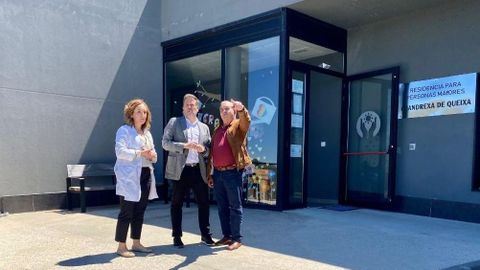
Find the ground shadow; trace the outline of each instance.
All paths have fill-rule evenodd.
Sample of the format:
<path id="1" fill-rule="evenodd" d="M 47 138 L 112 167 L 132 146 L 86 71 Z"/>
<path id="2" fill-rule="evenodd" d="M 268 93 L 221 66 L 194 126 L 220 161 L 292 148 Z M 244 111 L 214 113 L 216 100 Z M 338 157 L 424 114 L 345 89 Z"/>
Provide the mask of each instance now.
<path id="1" fill-rule="evenodd" d="M 254 255 L 257 251 L 261 260 L 265 256 L 277 256 L 280 261 L 283 255 L 306 259 L 334 266 L 351 269 L 389 269 L 393 266 L 397 269 L 441 269 L 449 265 L 455 265 L 465 260 L 465 255 L 457 252 L 445 254 L 445 246 L 455 245 L 459 241 L 464 244 L 470 241 L 460 234 L 451 239 L 447 231 L 460 231 L 463 225 L 456 222 L 370 210 L 334 211 L 315 208 L 281 212 L 255 209 L 244 209 L 244 220 L 242 227 L 244 246 Z M 154 246 L 154 256 L 165 254 L 180 254 L 186 258 L 174 270 L 196 262 L 200 256 L 213 255 L 222 249 L 212 249 L 197 243 L 188 245 L 184 250 L 174 249 L 170 241 L 170 206 L 156 201 L 148 206 L 145 217 L 145 224 L 159 228 L 170 243 L 166 245 Z M 196 203 L 190 208 L 184 208 L 183 217 L 183 233 L 196 235 L 200 242 Z M 112 253 L 76 258 L 60 262 L 59 265 L 98 264 L 110 261 L 116 256 Z M 211 231 L 215 239 L 221 238 L 221 230 L 216 207 L 212 205 L 210 209 L 210 217 Z M 115 219 L 119 211 L 117 207 L 99 207 L 86 214 Z M 432 260 L 432 258 L 443 258 L 440 260 Z M 112 236 L 115 229 L 112 225 Z M 260 250 L 268 251 L 267 255 Z"/>
<path id="2" fill-rule="evenodd" d="M 450 267 L 443 269 L 444 270 L 480 270 L 480 260 L 476 260 L 468 263 L 463 264 Z"/>
<path id="3" fill-rule="evenodd" d="M 90 255 L 69 259 L 65 260 L 58 263 L 57 264 L 57 265 L 62 266 L 73 267 L 91 265 L 99 264 L 103 264 L 113 261 L 111 260 L 119 256 L 114 253 L 104 253 L 102 254 Z"/>
<path id="4" fill-rule="evenodd" d="M 170 270 L 176 270 L 187 266 L 197 261 L 197 259 L 203 256 L 207 256 L 216 255 L 218 251 L 225 250 L 225 247 L 211 247 L 198 243 L 194 244 L 185 245 L 185 248 L 180 249 L 172 246 L 173 245 L 161 245 L 149 247 L 154 251 L 151 253 L 140 253 L 136 252 L 136 257 L 147 257 L 165 255 L 177 255 L 184 256 L 186 259 L 174 267 Z M 57 263 L 58 266 L 74 267 L 92 265 L 109 263 L 116 258 L 123 259 L 113 252 L 111 253 L 106 253 L 91 255 L 68 259 Z"/>

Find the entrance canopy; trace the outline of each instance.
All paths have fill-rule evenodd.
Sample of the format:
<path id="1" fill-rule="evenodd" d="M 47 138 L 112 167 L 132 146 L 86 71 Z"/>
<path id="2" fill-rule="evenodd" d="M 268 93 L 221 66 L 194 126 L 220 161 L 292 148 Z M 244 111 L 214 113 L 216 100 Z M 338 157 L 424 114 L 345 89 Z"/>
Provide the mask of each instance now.
<path id="1" fill-rule="evenodd" d="M 420 1 L 414 0 L 406 0 L 402 1 L 392 0 L 325 0 L 320 1 L 316 0 L 304 0 L 289 6 L 289 8 L 310 16 L 343 28 L 348 29 L 371 23 L 378 21 L 432 7 L 449 1 L 446 0 L 424 0 Z"/>

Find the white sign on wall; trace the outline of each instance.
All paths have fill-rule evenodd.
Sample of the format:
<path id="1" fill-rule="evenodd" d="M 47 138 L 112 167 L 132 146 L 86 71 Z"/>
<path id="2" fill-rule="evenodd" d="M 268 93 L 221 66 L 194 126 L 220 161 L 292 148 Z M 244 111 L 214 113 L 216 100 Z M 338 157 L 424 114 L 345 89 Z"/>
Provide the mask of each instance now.
<path id="1" fill-rule="evenodd" d="M 472 73 L 427 80 L 418 81 L 402 84 L 400 84 L 400 93 L 403 93 L 406 103 L 403 108 L 406 110 L 406 117 L 410 118 L 467 113 L 475 113 L 476 82 L 477 78 L 477 73 Z"/>

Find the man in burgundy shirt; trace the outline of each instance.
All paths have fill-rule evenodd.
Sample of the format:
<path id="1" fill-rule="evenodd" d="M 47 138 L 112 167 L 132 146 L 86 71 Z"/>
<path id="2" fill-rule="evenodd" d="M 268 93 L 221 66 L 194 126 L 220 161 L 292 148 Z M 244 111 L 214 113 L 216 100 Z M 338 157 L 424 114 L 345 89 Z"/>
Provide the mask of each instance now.
<path id="1" fill-rule="evenodd" d="M 246 139 L 251 120 L 248 112 L 242 103 L 238 101 L 231 100 L 221 102 L 220 109 L 220 113 L 223 124 L 216 128 L 213 134 L 213 140 L 209 160 L 209 164 L 207 167 L 208 185 L 214 188 L 215 197 L 217 201 L 219 216 L 223 235 L 222 239 L 215 243 L 217 245 L 228 245 L 228 250 L 234 250 L 239 248 L 242 244 L 241 239 L 240 228 L 243 213 L 241 196 L 242 188 L 242 173 L 245 167 L 252 163 L 246 148 Z M 213 166 L 213 175 L 211 172 Z"/>

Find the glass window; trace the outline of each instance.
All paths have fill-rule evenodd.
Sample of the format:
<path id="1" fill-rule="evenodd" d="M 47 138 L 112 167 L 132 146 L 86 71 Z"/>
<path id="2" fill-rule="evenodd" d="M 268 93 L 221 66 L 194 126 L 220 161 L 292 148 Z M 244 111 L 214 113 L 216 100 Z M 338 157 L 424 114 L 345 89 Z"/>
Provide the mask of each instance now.
<path id="1" fill-rule="evenodd" d="M 248 150 L 255 166 L 255 173 L 249 176 L 244 187 L 246 203 L 276 204 L 277 178 L 278 109 L 279 81 L 279 36 L 270 38 L 226 49 L 225 60 L 225 95 L 227 99 L 231 98 L 239 100 L 246 104 L 252 118 L 251 124 L 248 136 Z"/>
<path id="2" fill-rule="evenodd" d="M 316 66 L 325 69 L 331 70 L 342 73 L 344 72 L 343 61 L 344 57 L 343 53 L 338 52 L 315 44 L 292 37 L 289 37 L 289 59 L 292 60 Z"/>
<path id="3" fill-rule="evenodd" d="M 198 114 L 198 119 L 208 125 L 212 132 L 216 125 L 220 124 L 219 111 L 219 106 L 221 98 L 221 51 L 215 51 L 209 53 L 166 63 L 166 94 L 165 101 L 166 109 L 165 113 L 167 121 L 171 117 L 182 115 L 183 100 L 183 96 L 188 93 L 193 94 L 199 98 L 200 102 L 200 110 Z"/>

